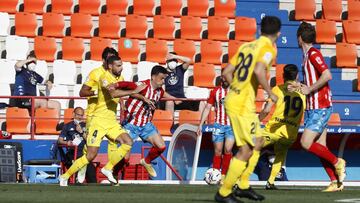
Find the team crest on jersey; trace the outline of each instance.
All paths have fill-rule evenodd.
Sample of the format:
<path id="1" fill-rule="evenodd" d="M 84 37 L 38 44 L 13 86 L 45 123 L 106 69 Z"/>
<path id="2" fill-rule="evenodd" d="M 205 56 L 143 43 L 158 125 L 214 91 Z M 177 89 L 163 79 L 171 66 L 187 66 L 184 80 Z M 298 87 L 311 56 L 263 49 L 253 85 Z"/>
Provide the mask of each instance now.
<path id="1" fill-rule="evenodd" d="M 103 87 L 109 86 L 107 85 L 109 84 L 107 80 L 102 80 L 102 83 Z"/>
<path id="2" fill-rule="evenodd" d="M 179 80 L 177 76 L 178 75 L 174 75 L 172 74 L 169 79 L 168 81 L 169 85 L 173 85 L 177 84 Z"/>

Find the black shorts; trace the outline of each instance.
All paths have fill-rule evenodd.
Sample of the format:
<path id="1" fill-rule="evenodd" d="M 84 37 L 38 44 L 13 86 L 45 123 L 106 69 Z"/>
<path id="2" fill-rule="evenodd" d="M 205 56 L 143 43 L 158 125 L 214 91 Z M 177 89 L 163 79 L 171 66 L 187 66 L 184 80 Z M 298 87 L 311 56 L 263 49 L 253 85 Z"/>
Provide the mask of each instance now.
<path id="1" fill-rule="evenodd" d="M 187 110 L 198 111 L 199 109 L 199 107 L 200 101 L 183 101 L 179 104 L 174 104 L 174 110 Z M 165 110 L 166 104 L 165 106 L 166 101 L 161 101 L 160 104 L 160 109 L 161 109 Z"/>

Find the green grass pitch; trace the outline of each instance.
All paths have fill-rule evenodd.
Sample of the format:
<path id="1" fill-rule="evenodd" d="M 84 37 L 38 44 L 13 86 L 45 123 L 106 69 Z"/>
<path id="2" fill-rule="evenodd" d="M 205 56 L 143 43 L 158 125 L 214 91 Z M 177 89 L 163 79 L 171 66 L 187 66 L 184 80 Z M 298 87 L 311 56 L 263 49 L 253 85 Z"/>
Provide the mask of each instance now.
<path id="1" fill-rule="evenodd" d="M 48 203 L 57 202 L 76 202 L 97 203 L 102 202 L 113 203 L 117 202 L 132 203 L 160 203 L 164 202 L 173 203 L 192 202 L 190 203 L 213 202 L 214 195 L 217 190 L 217 186 L 195 185 L 137 185 L 125 184 L 117 187 L 108 185 L 99 185 L 77 186 L 61 187 L 57 185 L 25 184 L 0 184 L 0 202 L 44 202 Z M 266 196 L 265 202 L 280 203 L 308 203 L 312 202 L 317 203 L 323 203 L 336 202 L 336 200 L 353 199 L 359 199 L 351 202 L 360 202 L 360 188 L 352 187 L 347 187 L 344 191 L 335 193 L 323 193 L 319 191 L 323 188 L 315 187 L 281 187 L 280 191 L 267 191 L 261 188 L 256 188 L 258 192 Z M 242 200 L 245 202 L 254 202 L 244 199 Z"/>

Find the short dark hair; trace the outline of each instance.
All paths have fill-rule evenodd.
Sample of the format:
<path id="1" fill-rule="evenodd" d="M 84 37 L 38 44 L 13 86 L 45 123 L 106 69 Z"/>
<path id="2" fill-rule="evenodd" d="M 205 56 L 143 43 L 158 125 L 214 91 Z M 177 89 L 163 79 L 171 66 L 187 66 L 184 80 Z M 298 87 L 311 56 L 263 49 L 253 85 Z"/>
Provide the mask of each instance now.
<path id="1" fill-rule="evenodd" d="M 114 61 L 117 61 L 122 59 L 117 55 L 114 55 L 110 56 L 110 57 L 106 59 L 106 63 L 108 67 L 109 65 L 114 63 Z"/>
<path id="2" fill-rule="evenodd" d="M 302 22 L 299 27 L 297 31 L 297 37 L 301 36 L 301 39 L 306 43 L 314 43 L 316 39 L 316 31 L 314 26 L 309 23 L 306 22 Z"/>
<path id="3" fill-rule="evenodd" d="M 104 61 L 108 59 L 107 58 L 109 54 L 118 56 L 118 52 L 113 48 L 111 47 L 107 47 L 103 50 L 102 54 L 102 58 Z"/>
<path id="4" fill-rule="evenodd" d="M 81 107 L 76 107 L 73 112 L 75 113 L 77 110 L 82 110 L 83 111 L 85 110 Z"/>
<path id="5" fill-rule="evenodd" d="M 265 16 L 261 21 L 261 33 L 267 35 L 272 35 L 276 34 L 280 31 L 281 27 L 281 21 L 278 17 L 274 16 Z"/>
<path id="6" fill-rule="evenodd" d="M 164 74 L 168 74 L 168 72 L 164 67 L 159 65 L 155 65 L 152 69 L 151 72 L 151 76 L 160 74 L 160 73 Z"/>
<path id="7" fill-rule="evenodd" d="M 31 57 L 36 58 L 36 55 L 34 50 L 32 50 L 32 52 L 31 50 L 27 56 L 27 58 Z"/>
<path id="8" fill-rule="evenodd" d="M 299 71 L 298 72 L 298 67 L 294 64 L 288 64 L 284 66 L 283 71 L 283 75 L 284 81 L 295 80 L 296 80 L 297 76 Z"/>

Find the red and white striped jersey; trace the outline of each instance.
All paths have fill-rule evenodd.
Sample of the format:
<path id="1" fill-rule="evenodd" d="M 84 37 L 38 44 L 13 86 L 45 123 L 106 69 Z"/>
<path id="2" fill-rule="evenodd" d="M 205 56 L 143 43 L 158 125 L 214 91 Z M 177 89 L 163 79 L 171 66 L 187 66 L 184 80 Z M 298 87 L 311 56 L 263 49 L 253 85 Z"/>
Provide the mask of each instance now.
<path id="1" fill-rule="evenodd" d="M 304 55 L 303 65 L 303 69 L 304 81 L 307 86 L 313 85 L 320 77 L 323 72 L 328 69 L 328 68 L 320 51 L 313 47 L 311 47 Z M 330 88 L 327 82 L 325 85 L 315 92 L 310 93 L 307 97 L 307 110 L 313 109 L 317 109 L 326 108 L 332 106 L 331 96 L 332 96 Z"/>
<path id="2" fill-rule="evenodd" d="M 224 105 L 224 101 L 226 96 L 228 92 L 228 89 L 223 88 L 222 86 L 217 86 L 219 87 L 215 87 L 210 93 L 210 95 L 207 102 L 215 107 L 215 123 L 218 123 L 222 125 L 230 125 L 230 121 L 225 111 Z"/>
<path id="3" fill-rule="evenodd" d="M 127 122 L 140 127 L 145 125 L 152 120 L 154 110 L 151 109 L 148 104 L 139 99 L 130 96 L 125 105 L 126 106 L 126 110 L 125 115 Z M 165 91 L 161 88 L 154 89 L 151 85 L 149 80 L 144 80 L 146 81 L 142 81 L 138 82 L 138 86 L 140 84 L 146 84 L 147 86 L 145 89 L 140 92 L 140 94 L 151 100 L 155 103 L 157 103 L 163 96 L 164 92 Z"/>

